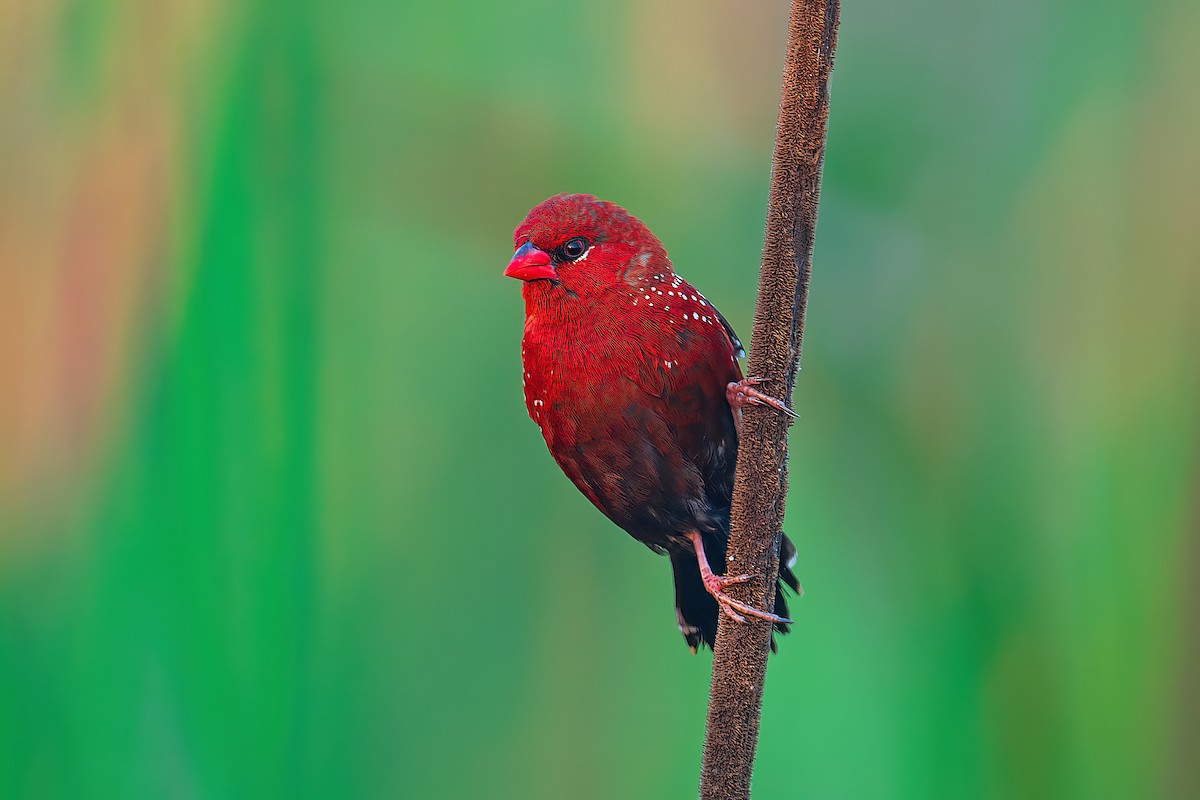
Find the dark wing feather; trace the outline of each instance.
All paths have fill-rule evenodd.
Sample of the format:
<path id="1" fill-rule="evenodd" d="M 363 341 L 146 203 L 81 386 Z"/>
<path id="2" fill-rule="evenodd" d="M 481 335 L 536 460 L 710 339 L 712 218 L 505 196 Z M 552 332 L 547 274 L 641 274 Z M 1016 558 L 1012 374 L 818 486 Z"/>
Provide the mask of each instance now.
<path id="1" fill-rule="evenodd" d="M 746 352 L 736 333 L 731 325 L 715 306 L 712 306 L 712 310 L 718 318 L 728 337 L 734 349 L 735 356 L 740 359 L 746 357 Z"/>

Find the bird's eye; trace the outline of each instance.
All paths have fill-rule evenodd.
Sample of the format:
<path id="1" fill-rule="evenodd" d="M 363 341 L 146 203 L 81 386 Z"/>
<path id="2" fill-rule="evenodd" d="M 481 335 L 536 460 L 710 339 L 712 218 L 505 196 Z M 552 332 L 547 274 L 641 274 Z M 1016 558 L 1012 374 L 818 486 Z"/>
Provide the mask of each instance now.
<path id="1" fill-rule="evenodd" d="M 561 250 L 566 259 L 573 261 L 583 255 L 587 249 L 587 244 L 586 240 L 580 237 L 576 237 L 563 244 Z"/>

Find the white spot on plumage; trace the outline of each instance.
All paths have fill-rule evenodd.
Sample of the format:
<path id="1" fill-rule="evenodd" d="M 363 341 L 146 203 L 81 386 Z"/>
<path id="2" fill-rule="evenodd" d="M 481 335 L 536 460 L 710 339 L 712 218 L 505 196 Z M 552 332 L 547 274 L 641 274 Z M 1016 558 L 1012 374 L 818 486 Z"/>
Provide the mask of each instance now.
<path id="1" fill-rule="evenodd" d="M 699 315 L 697 312 L 693 312 L 692 315 L 693 319 L 699 319 Z"/>

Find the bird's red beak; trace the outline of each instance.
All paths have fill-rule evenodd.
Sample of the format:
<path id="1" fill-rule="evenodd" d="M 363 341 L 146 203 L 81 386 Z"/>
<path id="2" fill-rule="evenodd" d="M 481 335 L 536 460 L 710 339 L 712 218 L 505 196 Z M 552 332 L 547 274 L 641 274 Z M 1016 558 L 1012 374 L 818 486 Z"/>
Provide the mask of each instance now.
<path id="1" fill-rule="evenodd" d="M 527 281 L 542 279 L 555 279 L 557 275 L 552 265 L 550 255 L 528 242 L 526 242 L 517 249 L 504 273 L 505 276 Z"/>

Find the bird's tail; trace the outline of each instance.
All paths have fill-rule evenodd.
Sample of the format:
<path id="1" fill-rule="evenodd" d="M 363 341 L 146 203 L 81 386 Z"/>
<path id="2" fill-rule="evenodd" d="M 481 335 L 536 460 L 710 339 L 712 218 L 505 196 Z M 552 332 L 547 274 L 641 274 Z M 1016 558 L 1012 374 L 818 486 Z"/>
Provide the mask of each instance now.
<path id="1" fill-rule="evenodd" d="M 715 641 L 719 609 L 715 600 L 703 586 L 695 553 L 689 550 L 670 554 L 675 580 L 677 621 L 688 645 L 694 651 L 702 644 L 712 648 Z M 773 612 L 777 615 L 788 619 L 788 609 L 782 586 L 786 585 L 800 596 L 803 591 L 793 569 L 796 558 L 795 546 L 784 534 L 781 539 L 779 565 L 779 577 L 776 588 Z M 723 573 L 726 563 L 726 537 L 705 535 L 704 546 L 709 562 L 715 572 Z M 778 633 L 785 634 L 790 629 L 786 623 L 777 623 L 774 627 Z M 772 635 L 771 650 L 777 649 Z"/>

